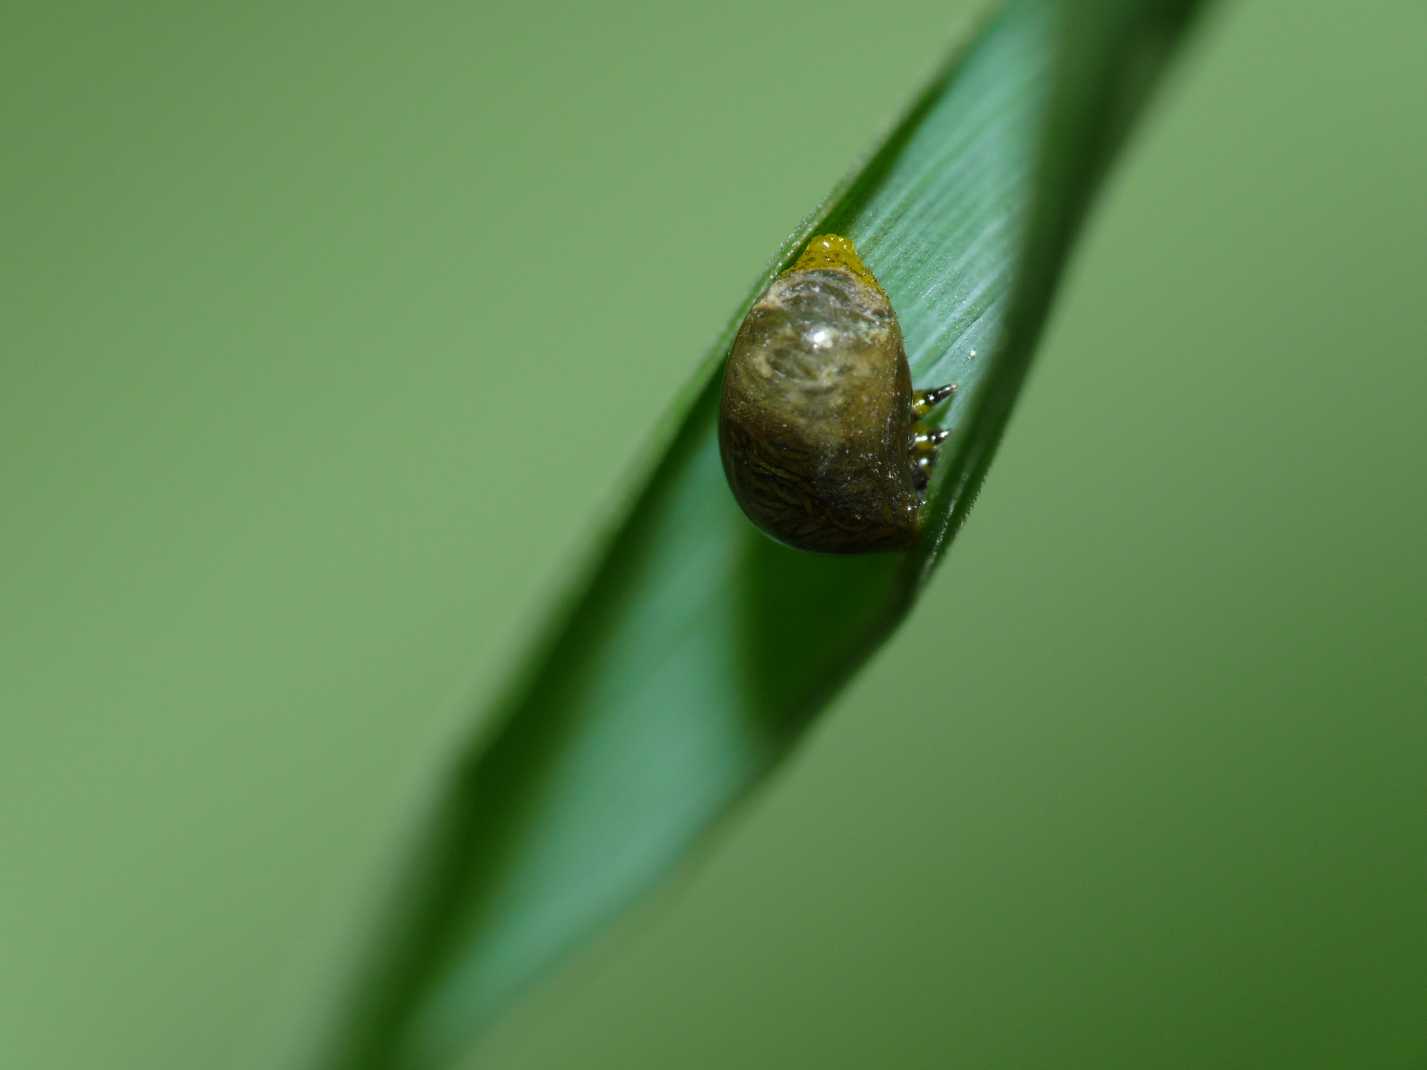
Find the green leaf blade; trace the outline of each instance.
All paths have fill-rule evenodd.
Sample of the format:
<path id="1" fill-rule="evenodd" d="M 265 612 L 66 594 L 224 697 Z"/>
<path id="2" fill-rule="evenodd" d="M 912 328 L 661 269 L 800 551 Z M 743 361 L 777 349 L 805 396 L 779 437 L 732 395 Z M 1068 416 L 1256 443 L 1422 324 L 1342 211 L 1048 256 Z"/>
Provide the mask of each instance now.
<path id="1" fill-rule="evenodd" d="M 1121 73 L 1159 71 L 1167 48 L 1146 67 L 1141 38 L 1174 40 L 1193 2 L 1109 3 L 1096 9 L 1088 32 L 1068 33 L 1072 5 L 1012 0 L 933 81 L 881 146 L 786 243 L 716 342 L 660 439 L 661 455 L 523 676 L 488 719 L 495 727 L 458 768 L 414 855 L 369 973 L 363 976 L 322 1066 L 424 1069 L 448 1065 L 515 994 L 672 869 L 718 818 L 774 768 L 803 730 L 900 621 L 974 496 L 1022 381 L 1071 237 L 1124 122 L 1113 110 Z M 906 555 L 823 557 L 791 551 L 760 535 L 741 515 L 724 481 L 716 437 L 719 368 L 746 308 L 813 234 L 827 230 L 852 237 L 894 301 L 917 386 L 958 382 L 959 395 L 937 421 L 953 430 L 928 507 L 927 538 Z"/>

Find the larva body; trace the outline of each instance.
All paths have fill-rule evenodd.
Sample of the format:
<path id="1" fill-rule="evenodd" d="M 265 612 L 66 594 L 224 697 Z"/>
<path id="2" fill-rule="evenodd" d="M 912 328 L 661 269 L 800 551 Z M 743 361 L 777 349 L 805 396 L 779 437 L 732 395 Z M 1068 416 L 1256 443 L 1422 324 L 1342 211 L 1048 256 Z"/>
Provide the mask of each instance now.
<path id="1" fill-rule="evenodd" d="M 847 238 L 828 235 L 814 239 L 794 266 L 776 278 L 751 309 L 736 336 L 725 369 L 719 426 L 721 457 L 733 495 L 751 521 L 775 539 L 801 550 L 843 554 L 904 549 L 915 541 L 931 449 L 941 436 L 916 434 L 917 416 L 951 393 L 951 388 L 914 395 L 901 331 L 889 299 Z"/>

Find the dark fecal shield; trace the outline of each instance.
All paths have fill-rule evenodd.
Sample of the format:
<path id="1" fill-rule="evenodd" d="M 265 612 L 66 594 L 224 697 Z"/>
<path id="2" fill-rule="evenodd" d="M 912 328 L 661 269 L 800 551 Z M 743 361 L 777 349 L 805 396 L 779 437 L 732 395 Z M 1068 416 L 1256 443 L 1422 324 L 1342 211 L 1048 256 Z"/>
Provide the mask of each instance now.
<path id="1" fill-rule="evenodd" d="M 846 239 L 830 236 L 814 240 L 795 267 L 777 278 L 751 310 L 737 334 L 726 365 L 720 414 L 720 446 L 724 468 L 735 498 L 749 518 L 771 537 L 799 549 L 830 553 L 854 553 L 903 549 L 915 540 L 920 502 L 918 471 L 913 451 L 913 394 L 902 337 L 889 300 Z"/>

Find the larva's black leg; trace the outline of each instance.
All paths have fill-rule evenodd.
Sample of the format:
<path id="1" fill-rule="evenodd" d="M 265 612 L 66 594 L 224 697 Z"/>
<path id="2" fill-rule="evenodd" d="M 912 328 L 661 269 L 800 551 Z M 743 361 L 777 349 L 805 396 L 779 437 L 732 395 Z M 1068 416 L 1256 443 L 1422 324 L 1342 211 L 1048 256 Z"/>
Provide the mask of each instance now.
<path id="1" fill-rule="evenodd" d="M 931 470 L 940 446 L 951 433 L 946 428 L 933 431 L 919 432 L 913 435 L 912 450 L 914 469 L 914 481 L 918 492 L 925 491 L 929 483 Z"/>
<path id="2" fill-rule="evenodd" d="M 912 409 L 914 417 L 920 419 L 942 402 L 953 395 L 957 389 L 955 383 L 920 391 L 914 391 Z"/>
<path id="3" fill-rule="evenodd" d="M 950 433 L 949 429 L 940 429 L 932 431 L 919 432 L 913 435 L 913 451 L 918 454 L 933 455 L 938 447 L 949 437 Z"/>
<path id="4" fill-rule="evenodd" d="M 914 465 L 914 483 L 918 492 L 924 492 L 929 485 L 931 468 L 934 458 L 930 453 L 916 458 Z"/>

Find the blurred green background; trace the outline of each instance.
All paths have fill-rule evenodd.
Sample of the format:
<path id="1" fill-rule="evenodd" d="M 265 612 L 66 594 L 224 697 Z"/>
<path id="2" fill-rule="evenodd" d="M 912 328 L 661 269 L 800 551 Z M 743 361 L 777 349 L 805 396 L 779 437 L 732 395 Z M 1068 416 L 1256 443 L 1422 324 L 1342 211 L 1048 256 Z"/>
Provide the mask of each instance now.
<path id="1" fill-rule="evenodd" d="M 568 575 L 657 417 L 774 247 L 890 118 L 978 5 L 904 0 L 671 6 L 627 1 L 600 5 L 37 5 L 10 14 L 0 46 L 0 851 L 0 1064 L 8 1068 L 293 1066 L 428 781 Z M 1427 1065 L 1427 211 L 1427 9 L 1417 0 L 1347 6 L 1274 0 L 1218 9 L 1109 183 L 1071 270 L 1032 380 L 973 518 L 909 622 L 835 706 L 794 762 L 681 877 L 508 1018 L 472 1062 L 497 1067 L 1419 1067 Z"/>

